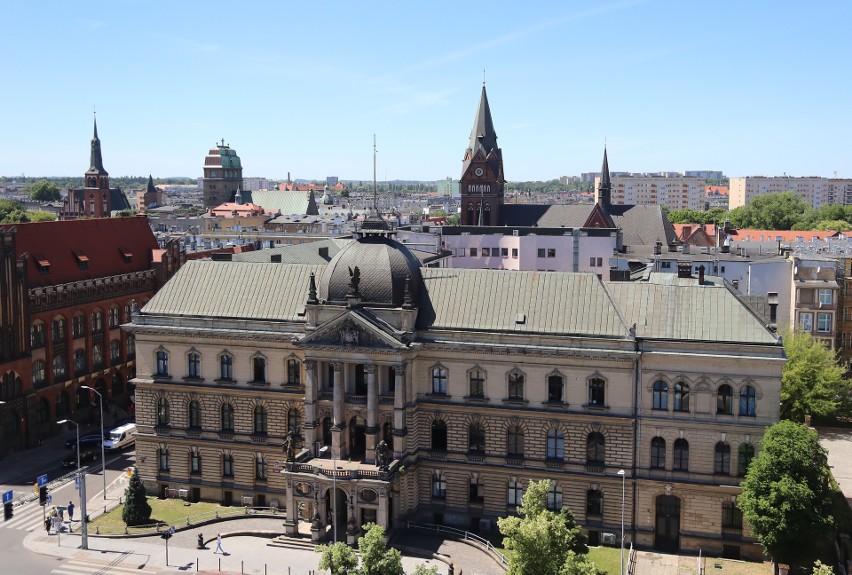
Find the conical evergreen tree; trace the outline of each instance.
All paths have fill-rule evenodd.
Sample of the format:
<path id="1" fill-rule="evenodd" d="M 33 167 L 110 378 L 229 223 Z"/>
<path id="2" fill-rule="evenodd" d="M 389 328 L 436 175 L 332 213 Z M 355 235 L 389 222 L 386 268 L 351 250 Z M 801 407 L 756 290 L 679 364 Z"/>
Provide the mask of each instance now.
<path id="1" fill-rule="evenodd" d="M 148 503 L 144 486 L 138 474 L 138 470 L 135 467 L 125 492 L 125 503 L 122 513 L 122 520 L 129 526 L 145 524 L 149 521 L 152 511 L 151 507 Z"/>

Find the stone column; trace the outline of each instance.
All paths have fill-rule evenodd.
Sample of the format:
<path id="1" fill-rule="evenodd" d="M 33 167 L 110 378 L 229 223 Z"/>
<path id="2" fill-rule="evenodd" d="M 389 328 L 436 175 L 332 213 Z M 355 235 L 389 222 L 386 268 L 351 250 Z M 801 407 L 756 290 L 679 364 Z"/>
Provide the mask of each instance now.
<path id="1" fill-rule="evenodd" d="M 367 379 L 367 415 L 366 446 L 365 460 L 369 463 L 375 463 L 375 448 L 378 443 L 377 437 L 379 429 L 378 426 L 378 384 L 376 374 L 377 369 L 375 365 L 365 365 L 365 371 Z"/>
<path id="2" fill-rule="evenodd" d="M 346 454 L 342 451 L 343 444 L 342 437 L 342 431 L 345 426 L 344 417 L 344 391 L 343 364 L 340 362 L 332 362 L 334 376 L 333 387 L 333 415 L 332 438 L 332 448 L 339 459 L 344 458 Z"/>
<path id="3" fill-rule="evenodd" d="M 387 532 L 388 526 L 388 490 L 384 489 L 379 491 L 379 495 L 377 517 L 377 521 L 380 526 L 384 527 Z"/>
<path id="4" fill-rule="evenodd" d="M 305 388 L 305 420 L 304 424 L 305 436 L 305 447 L 309 449 L 313 452 L 314 446 L 317 439 L 316 434 L 317 425 L 316 414 L 316 406 L 318 387 L 316 365 L 316 361 L 312 360 L 305 360 L 306 377 Z"/>
<path id="5" fill-rule="evenodd" d="M 404 439 L 407 433 L 405 422 L 405 404 L 406 392 L 405 388 L 406 374 L 406 363 L 395 365 L 394 417 L 393 429 L 394 439 L 394 458 L 405 450 Z"/>
<path id="6" fill-rule="evenodd" d="M 291 474 L 287 473 L 286 490 L 285 504 L 287 517 L 283 524 L 285 533 L 287 535 L 296 535 L 298 531 L 298 508 L 297 510 L 294 494 L 294 485 Z"/>

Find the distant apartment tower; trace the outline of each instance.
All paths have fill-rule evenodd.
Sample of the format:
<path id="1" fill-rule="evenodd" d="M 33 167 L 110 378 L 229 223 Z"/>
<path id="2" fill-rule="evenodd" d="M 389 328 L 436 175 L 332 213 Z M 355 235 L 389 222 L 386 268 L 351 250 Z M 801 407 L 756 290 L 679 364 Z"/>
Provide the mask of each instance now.
<path id="1" fill-rule="evenodd" d="M 223 203 L 233 201 L 236 191 L 243 186 L 242 168 L 240 159 L 234 150 L 224 143 L 224 139 L 209 151 L 204 163 L 204 176 L 202 180 L 203 206 L 206 209 L 215 207 Z"/>
<path id="2" fill-rule="evenodd" d="M 701 178 L 707 180 L 720 180 L 724 179 L 724 175 L 722 171 L 704 170 L 688 170 L 683 172 L 683 176 L 690 177 L 694 177 Z"/>
<path id="3" fill-rule="evenodd" d="M 815 208 L 828 204 L 852 205 L 852 179 L 833 179 L 817 177 L 791 177 L 787 176 L 775 177 L 756 176 L 731 178 L 729 186 L 729 209 L 747 205 L 756 197 L 760 195 L 791 191 Z"/>
<path id="4" fill-rule="evenodd" d="M 636 174 L 624 175 L 613 172 L 611 176 L 611 203 L 615 205 L 663 205 L 671 210 L 690 209 L 700 210 L 704 208 L 705 196 L 705 183 L 703 178 L 675 176 Z M 595 177 L 595 189 L 600 185 L 600 177 Z"/>
<path id="5" fill-rule="evenodd" d="M 327 176 L 326 179 L 326 185 L 331 188 L 339 183 L 339 178 L 336 176 Z"/>
<path id="6" fill-rule="evenodd" d="M 275 182 L 263 177 L 247 177 L 243 178 L 242 191 L 253 191 L 273 189 L 277 183 Z"/>

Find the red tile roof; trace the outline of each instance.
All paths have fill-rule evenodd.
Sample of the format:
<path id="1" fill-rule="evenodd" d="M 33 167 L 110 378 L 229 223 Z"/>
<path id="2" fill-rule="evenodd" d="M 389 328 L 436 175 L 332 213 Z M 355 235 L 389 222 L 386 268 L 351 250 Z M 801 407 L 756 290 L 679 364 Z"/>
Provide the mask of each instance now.
<path id="1" fill-rule="evenodd" d="M 153 253 L 159 246 L 144 216 L 138 217 L 85 219 L 1 225 L 0 228 L 17 228 L 16 240 L 17 258 L 28 252 L 27 272 L 30 287 L 40 287 L 151 269 Z M 45 264 L 49 264 L 49 272 L 44 275 L 41 271 Z"/>
<path id="2" fill-rule="evenodd" d="M 767 230 L 745 229 L 737 229 L 730 234 L 734 240 L 741 241 L 746 241 L 746 237 L 751 241 L 775 242 L 779 236 L 782 242 L 795 242 L 800 236 L 804 242 L 810 242 L 814 237 L 823 242 L 827 238 L 833 238 L 839 235 L 838 231 L 784 230 Z"/>

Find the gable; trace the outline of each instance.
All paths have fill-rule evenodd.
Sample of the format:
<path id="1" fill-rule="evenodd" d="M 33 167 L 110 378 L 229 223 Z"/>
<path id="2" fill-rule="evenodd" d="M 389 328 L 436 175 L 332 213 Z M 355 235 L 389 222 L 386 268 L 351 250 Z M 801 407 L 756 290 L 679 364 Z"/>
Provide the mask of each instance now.
<path id="1" fill-rule="evenodd" d="M 366 348 L 403 349 L 407 347 L 407 343 L 396 337 L 387 326 L 384 326 L 361 310 L 348 310 L 335 318 L 318 327 L 315 331 L 309 333 L 300 339 L 297 344 L 308 346 L 319 346 L 323 347 L 332 346 Z"/>

